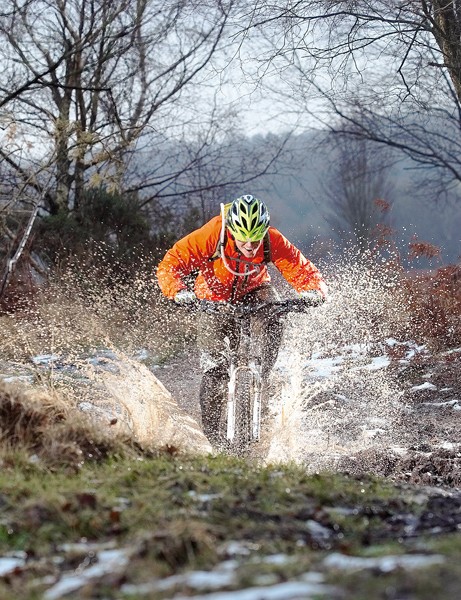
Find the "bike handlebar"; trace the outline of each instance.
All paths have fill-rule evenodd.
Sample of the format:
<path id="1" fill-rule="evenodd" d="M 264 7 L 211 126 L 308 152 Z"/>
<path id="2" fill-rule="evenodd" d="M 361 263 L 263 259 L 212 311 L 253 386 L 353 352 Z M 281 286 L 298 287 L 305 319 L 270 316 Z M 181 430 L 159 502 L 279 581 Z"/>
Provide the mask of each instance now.
<path id="1" fill-rule="evenodd" d="M 298 298 L 281 300 L 250 303 L 238 303 L 234 304 L 222 301 L 218 302 L 206 300 L 199 300 L 185 306 L 199 312 L 216 313 L 225 314 L 238 317 L 248 315 L 252 315 L 265 312 L 269 314 L 285 314 L 291 312 L 307 312 L 308 309 L 318 305 L 318 302 Z"/>

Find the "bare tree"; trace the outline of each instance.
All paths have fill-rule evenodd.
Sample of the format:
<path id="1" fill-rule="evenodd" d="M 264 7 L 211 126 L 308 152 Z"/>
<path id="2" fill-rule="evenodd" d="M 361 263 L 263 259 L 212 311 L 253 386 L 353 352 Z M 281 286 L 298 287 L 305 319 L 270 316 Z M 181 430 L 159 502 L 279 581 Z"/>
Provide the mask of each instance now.
<path id="1" fill-rule="evenodd" d="M 461 178 L 461 5 L 455 0 L 411 0 L 407 2 L 396 0 L 286 0 L 276 5 L 260 0 L 242 18 L 247 19 L 241 33 L 253 39 L 258 31 L 262 46 L 253 57 L 257 68 L 253 72 L 259 86 L 261 77 L 272 77 L 272 92 L 282 93 L 285 112 L 301 110 L 315 114 L 324 126 L 332 128 L 331 113 L 341 116 L 341 131 L 397 148 L 426 169 L 431 167 L 444 172 L 443 185 L 458 186 Z M 277 73 L 284 87 L 275 88 L 273 73 Z M 242 37 L 242 49 L 249 49 Z M 358 120 L 357 103 L 361 106 Z"/>
<path id="2" fill-rule="evenodd" d="M 383 150 L 379 150 L 367 140 L 352 138 L 348 136 L 334 136 L 334 140 L 330 139 L 326 142 L 330 147 L 328 162 L 329 166 L 329 178 L 322 183 L 327 203 L 326 219 L 344 246 L 356 248 L 360 254 L 369 251 L 379 242 L 384 226 L 388 225 L 389 211 L 392 205 L 392 186 L 389 176 L 389 158 Z"/>
<path id="3" fill-rule="evenodd" d="M 294 172 L 292 153 L 287 146 L 292 134 L 288 132 L 275 136 L 270 134 L 248 137 L 243 126 L 240 112 L 233 106 L 221 106 L 216 91 L 205 99 L 198 96 L 194 105 L 198 116 L 176 128 L 176 136 L 154 135 L 149 130 L 140 136 L 135 150 L 125 156 L 129 165 L 123 180 L 123 188 L 127 193 L 138 192 L 140 199 L 140 206 L 145 208 L 151 213 L 156 213 L 159 204 L 165 206 L 173 203 L 177 209 L 195 207 L 203 221 L 216 212 L 220 202 L 253 186 L 255 182 L 266 176 L 283 176 Z"/>
<path id="4" fill-rule="evenodd" d="M 44 160 L 54 168 L 55 186 L 45 196 L 45 204 L 52 214 L 80 203 L 84 186 L 90 179 L 102 177 L 118 187 L 125 171 L 125 154 L 134 148 L 142 133 L 149 128 L 166 134 L 179 117 L 186 118 L 185 98 L 188 88 L 207 65 L 218 47 L 234 0 L 204 5 L 174 0 L 165 3 L 158 0 L 70 0 L 66 2 L 37 0 L 25 3 L 18 0 L 4 0 L 0 4 L 0 51 L 4 68 L 0 77 L 0 105 L 3 109 L 4 136 L 30 144 L 26 159 L 19 157 L 3 143 L 0 153 L 20 177 L 32 180 L 29 172 Z M 34 177 L 34 185 L 40 186 L 40 180 Z"/>

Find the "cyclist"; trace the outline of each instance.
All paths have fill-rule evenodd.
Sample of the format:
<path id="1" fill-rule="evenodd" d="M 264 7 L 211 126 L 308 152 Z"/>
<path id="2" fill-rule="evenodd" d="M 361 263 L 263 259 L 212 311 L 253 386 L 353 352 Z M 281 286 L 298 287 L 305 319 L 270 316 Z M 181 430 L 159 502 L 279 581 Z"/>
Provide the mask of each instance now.
<path id="1" fill-rule="evenodd" d="M 266 204 L 248 193 L 227 204 L 221 204 L 221 214 L 177 242 L 166 254 L 157 268 L 157 280 L 163 295 L 181 305 L 187 305 L 201 299 L 213 301 L 235 303 L 260 302 L 279 299 L 278 294 L 272 284 L 267 264 L 271 262 L 300 296 L 311 304 L 320 304 L 326 299 L 327 287 L 318 269 L 292 244 L 276 229 L 270 225 L 270 217 Z M 200 364 L 203 374 L 200 392 L 200 401 L 203 429 L 211 443 L 217 442 L 217 432 L 222 404 L 225 398 L 228 373 L 225 355 L 225 343 L 236 344 L 233 318 L 199 313 L 197 340 L 201 351 Z M 261 322 L 266 342 L 263 352 L 263 368 L 265 373 L 269 372 L 276 359 L 282 335 L 282 324 L 276 320 L 267 318 Z M 188 278 L 196 273 L 193 289 L 189 289 Z"/>

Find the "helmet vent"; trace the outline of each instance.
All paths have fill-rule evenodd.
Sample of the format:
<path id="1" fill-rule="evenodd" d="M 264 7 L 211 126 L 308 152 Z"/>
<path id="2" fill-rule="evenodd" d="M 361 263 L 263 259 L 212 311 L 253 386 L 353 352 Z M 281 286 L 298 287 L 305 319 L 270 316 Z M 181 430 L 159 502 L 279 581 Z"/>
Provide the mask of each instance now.
<path id="1" fill-rule="evenodd" d="M 234 200 L 228 213 L 227 218 L 227 225 L 230 231 L 237 240 L 242 241 L 261 241 L 269 228 L 270 215 L 265 204 L 251 195 L 245 195 Z"/>

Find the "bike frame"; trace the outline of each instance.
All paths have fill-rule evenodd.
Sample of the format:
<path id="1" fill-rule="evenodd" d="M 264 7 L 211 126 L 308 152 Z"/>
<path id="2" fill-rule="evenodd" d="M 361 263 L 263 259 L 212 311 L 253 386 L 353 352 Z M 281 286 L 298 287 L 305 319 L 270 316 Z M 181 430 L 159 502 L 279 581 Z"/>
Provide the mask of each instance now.
<path id="1" fill-rule="evenodd" d="M 261 422 L 263 403 L 262 392 L 264 384 L 262 350 L 264 340 L 259 336 L 252 335 L 252 325 L 264 310 L 267 317 L 281 316 L 290 312 L 306 312 L 309 308 L 318 304 L 299 299 L 288 300 L 241 304 L 231 304 L 223 302 L 198 301 L 190 308 L 211 313 L 221 314 L 232 317 L 236 322 L 239 329 L 238 342 L 236 347 L 232 347 L 230 340 L 226 338 L 229 381 L 227 403 L 225 407 L 226 413 L 225 437 L 230 450 L 234 445 L 237 452 L 245 452 L 251 442 L 259 442 L 261 435 Z M 239 390 L 244 389 L 245 402 L 238 396 Z M 236 420 L 244 413 L 244 425 Z"/>

